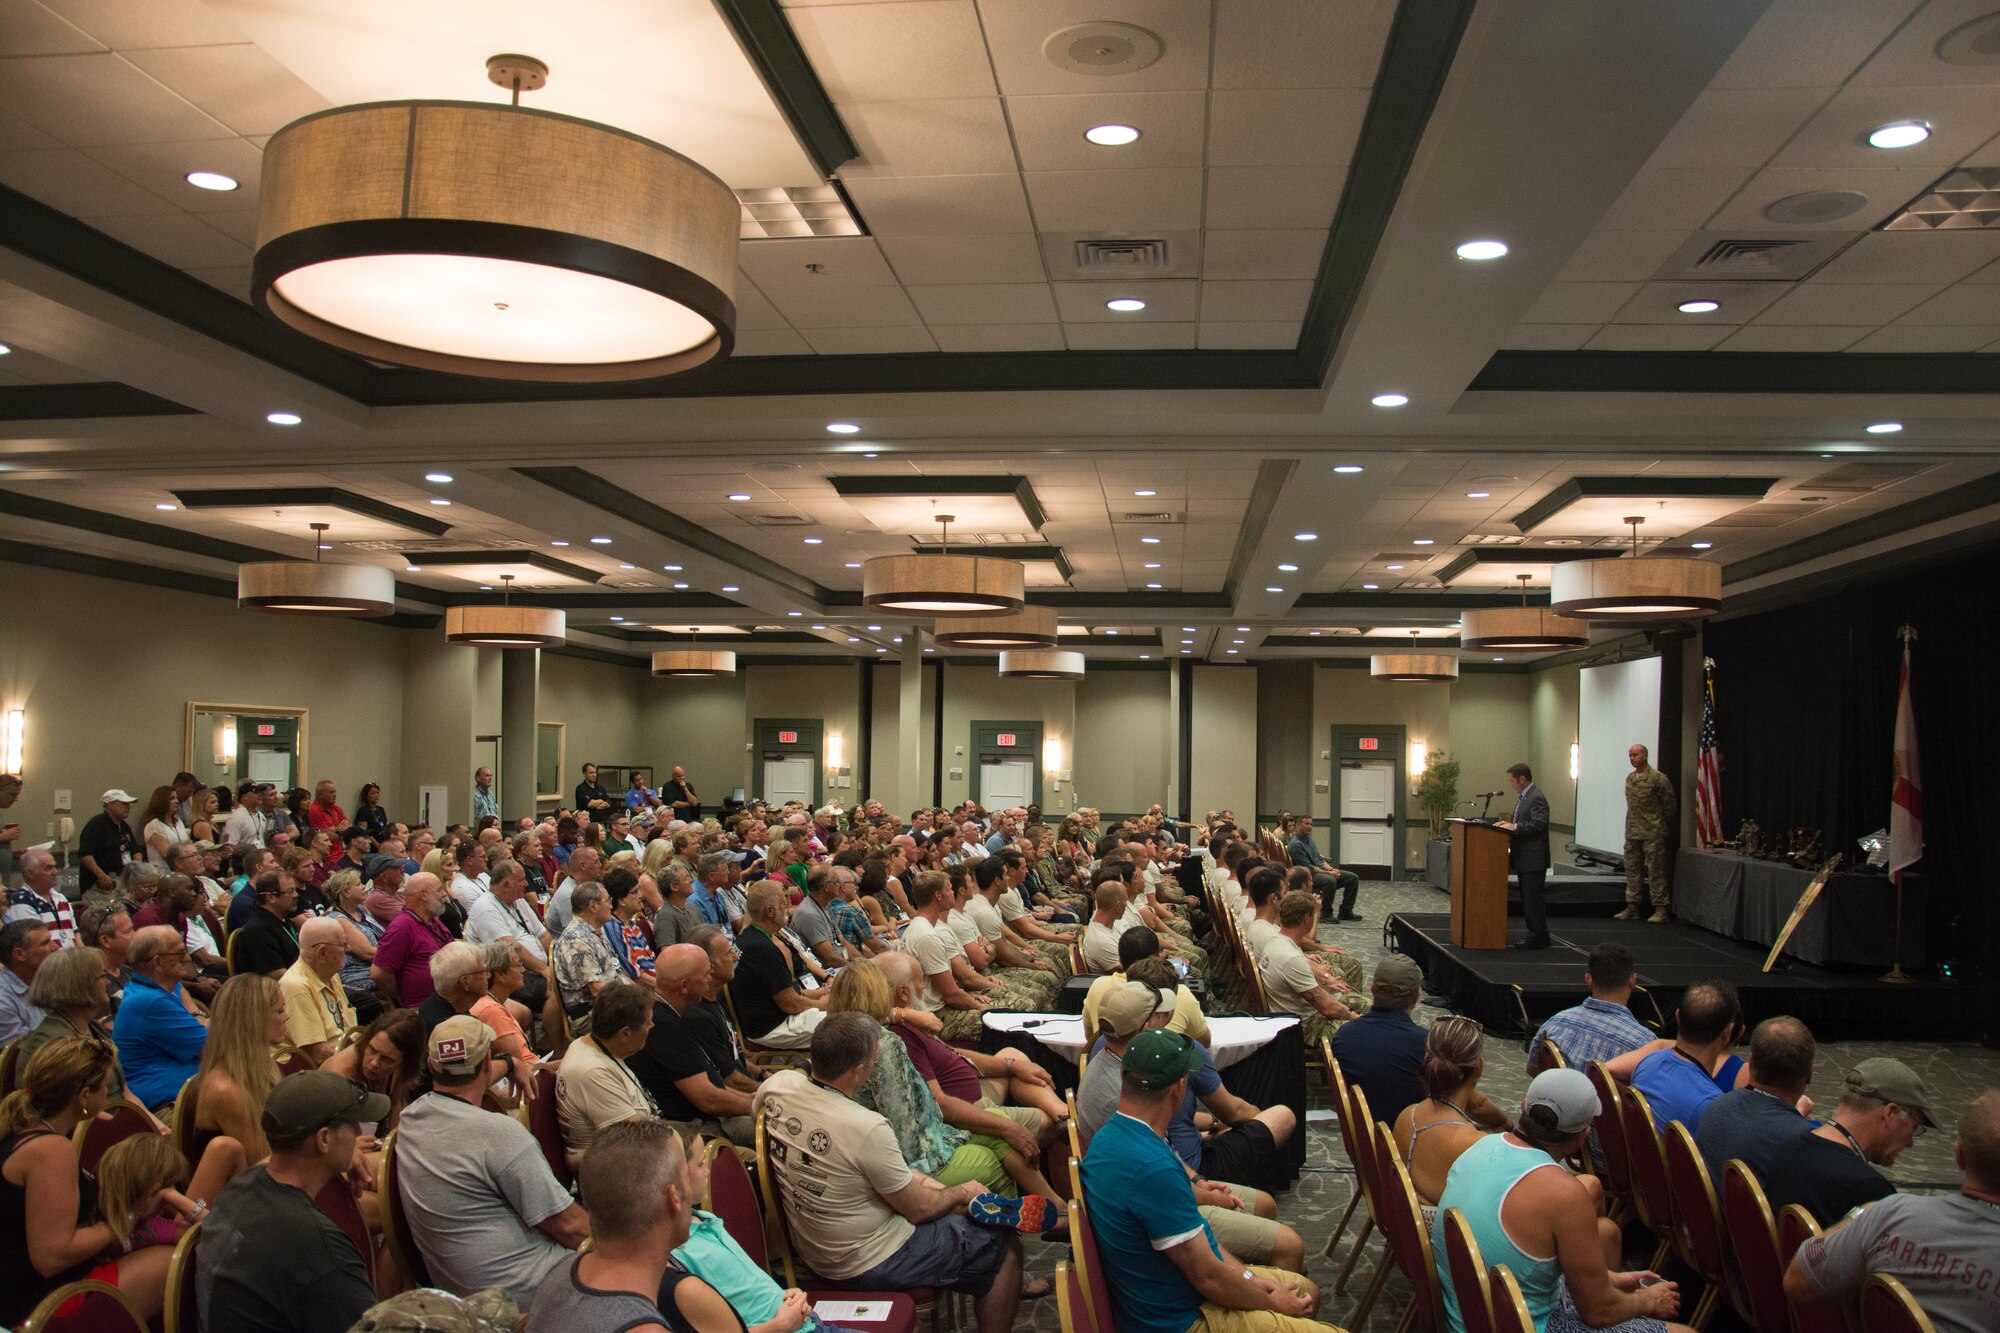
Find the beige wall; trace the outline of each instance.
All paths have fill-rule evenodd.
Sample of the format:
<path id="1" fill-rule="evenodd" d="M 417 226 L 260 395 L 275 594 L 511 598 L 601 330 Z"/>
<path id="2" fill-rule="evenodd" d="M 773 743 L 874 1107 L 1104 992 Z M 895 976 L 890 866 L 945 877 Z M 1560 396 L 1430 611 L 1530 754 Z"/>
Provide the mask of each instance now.
<path id="1" fill-rule="evenodd" d="M 1315 820 L 1314 837 L 1332 854 L 1331 758 L 1322 758 L 1330 749 L 1335 725 L 1404 726 L 1408 742 L 1423 740 L 1432 750 L 1452 748 L 1449 725 L 1453 685 L 1386 681 L 1372 678 L 1366 668 L 1314 668 L 1310 742 L 1312 773 L 1311 811 Z M 1423 865 L 1426 823 L 1405 782 L 1401 795 L 1409 834 L 1406 840 L 1406 864 L 1413 868 Z"/>
<path id="2" fill-rule="evenodd" d="M 1308 809 L 1315 775 L 1325 776 L 1326 769 L 1317 766 L 1311 711 L 1314 665 L 1303 660 L 1260 664 L 1256 724 L 1258 768 L 1258 821 L 1273 824 L 1279 811 Z M 1248 818 L 1248 812 L 1238 809 L 1238 815 Z"/>
<path id="3" fill-rule="evenodd" d="M 748 676 L 762 668 L 750 668 L 734 676 L 708 679 L 653 679 L 647 671 L 631 672 L 636 684 L 638 733 L 632 746 L 638 754 L 651 758 L 661 778 L 676 764 L 684 768 L 707 810 L 718 810 L 736 786 L 747 786 L 747 745 L 750 739 L 747 717 Z"/>
<path id="4" fill-rule="evenodd" d="M 1044 741 L 1053 738 L 1061 743 L 1064 764 L 1074 769 L 1076 688 L 1071 681 L 1001 679 L 993 662 L 945 666 L 942 705 L 943 713 L 942 804 L 948 808 L 967 799 L 970 791 L 972 726 L 976 722 L 1020 721 L 1041 723 Z M 1042 805 L 1045 815 L 1060 816 L 1074 809 L 1073 792 L 1067 782 L 1059 792 L 1044 772 Z"/>
<path id="5" fill-rule="evenodd" d="M 842 737 L 845 761 L 852 766 L 859 742 L 859 662 L 838 665 L 812 666 L 753 667 L 742 672 L 745 682 L 744 741 L 754 741 L 756 719 L 820 720 L 823 739 L 837 733 Z M 845 805 L 862 795 L 853 788 L 832 786 L 830 772 L 823 790 L 825 798 Z M 761 770 L 751 773 L 743 783 L 747 793 L 755 795 L 761 780 Z"/>
<path id="6" fill-rule="evenodd" d="M 1461 801 L 1473 792 L 1506 787 L 1506 769 L 1514 763 L 1527 762 L 1541 781 L 1550 771 L 1534 760 L 1530 736 L 1532 729 L 1529 704 L 1532 676 L 1482 673 L 1464 675 L 1451 687 L 1447 734 L 1433 744 L 1448 751 L 1461 762 Z M 1496 811 L 1504 802 L 1496 798 Z"/>
<path id="7" fill-rule="evenodd" d="M 1232 809 L 1240 820 L 1254 820 L 1258 772 L 1255 738 L 1259 691 L 1256 668 L 1196 665 L 1193 670 L 1193 723 L 1191 731 L 1190 812 L 1199 821 L 1209 810 Z"/>
<path id="8" fill-rule="evenodd" d="M 564 767 L 559 805 L 567 806 L 584 762 L 612 765 L 654 763 L 658 780 L 668 771 L 659 750 L 643 744 L 640 724 L 642 692 L 654 683 L 646 672 L 579 658 L 543 652 L 540 663 L 537 721 L 564 725 Z"/>
<path id="9" fill-rule="evenodd" d="M 1560 858 L 1566 830 L 1573 830 L 1575 817 L 1576 783 L 1570 776 L 1570 749 L 1576 738 L 1579 678 L 1579 667 L 1573 663 L 1533 673 L 1529 699 L 1530 727 L 1533 747 L 1530 761 L 1538 783 L 1551 805 L 1551 823 L 1562 826 L 1552 840 Z"/>
<path id="10" fill-rule="evenodd" d="M 1170 710 L 1168 669 L 1157 670 L 1092 672 L 1076 684 L 1074 698 L 1076 731 L 1074 748 L 1066 747 L 1063 762 L 1072 772 L 1076 787 L 1073 799 L 1107 812 L 1137 813 L 1166 800 L 1170 740 L 1177 722 Z"/>

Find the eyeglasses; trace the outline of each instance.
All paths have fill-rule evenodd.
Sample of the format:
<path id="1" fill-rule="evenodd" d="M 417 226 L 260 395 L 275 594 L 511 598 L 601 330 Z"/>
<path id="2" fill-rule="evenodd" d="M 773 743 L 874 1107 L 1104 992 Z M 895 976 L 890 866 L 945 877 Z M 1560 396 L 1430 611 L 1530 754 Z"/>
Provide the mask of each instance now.
<path id="1" fill-rule="evenodd" d="M 1909 1108 L 1898 1105 L 1896 1109 L 1903 1115 L 1911 1121 L 1913 1141 L 1924 1136 L 1929 1127 L 1920 1116 Z"/>

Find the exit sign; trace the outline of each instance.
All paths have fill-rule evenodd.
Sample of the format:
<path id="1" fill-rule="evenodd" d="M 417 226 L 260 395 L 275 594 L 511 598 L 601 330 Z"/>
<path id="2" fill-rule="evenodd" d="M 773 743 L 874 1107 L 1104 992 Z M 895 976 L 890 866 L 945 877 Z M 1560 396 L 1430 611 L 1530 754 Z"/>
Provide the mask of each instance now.
<path id="1" fill-rule="evenodd" d="M 1363 751 L 1375 751 L 1379 748 L 1378 737 L 1363 737 L 1358 739 L 1358 748 Z"/>
<path id="2" fill-rule="evenodd" d="M 275 724 L 257 724 L 256 730 L 256 734 L 261 737 L 275 736 Z"/>
<path id="3" fill-rule="evenodd" d="M 798 741 L 798 733 L 794 730 L 781 730 L 778 734 L 778 742 L 782 745 L 795 745 Z"/>
<path id="4" fill-rule="evenodd" d="M 1015 747 L 1017 743 L 1017 735 L 1013 733 L 998 733 L 996 737 L 996 744 L 1001 747 Z"/>

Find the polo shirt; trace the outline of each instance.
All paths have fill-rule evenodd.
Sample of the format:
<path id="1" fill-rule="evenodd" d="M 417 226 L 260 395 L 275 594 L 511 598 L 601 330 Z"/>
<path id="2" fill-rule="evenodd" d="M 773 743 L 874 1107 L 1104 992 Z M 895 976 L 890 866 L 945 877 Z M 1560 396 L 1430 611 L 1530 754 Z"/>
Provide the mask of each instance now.
<path id="1" fill-rule="evenodd" d="M 27 998 L 29 985 L 10 969 L 0 968 L 0 1045 L 10 1043 L 39 1026 L 46 1016 L 45 1012 L 30 1003 Z"/>
<path id="2" fill-rule="evenodd" d="M 826 909 L 809 895 L 801 901 L 790 922 L 791 929 L 810 950 L 823 942 L 835 945 L 837 958 L 840 941 L 839 933 Z"/>
<path id="3" fill-rule="evenodd" d="M 547 963 L 548 956 L 541 943 L 543 927 L 523 897 L 509 907 L 490 891 L 480 897 L 470 913 L 465 930 L 465 939 L 481 944 L 511 938 L 538 962 Z"/>
<path id="4" fill-rule="evenodd" d="M 743 1026 L 744 1036 L 754 1040 L 785 1022 L 786 1014 L 776 1003 L 774 995 L 794 987 L 796 978 L 778 946 L 762 928 L 753 927 L 745 931 L 740 939 L 741 954 L 735 976 L 729 984 L 737 1015 Z"/>
<path id="5" fill-rule="evenodd" d="M 1657 1127 L 1663 1132 L 1670 1121 L 1680 1121 L 1692 1133 L 1697 1131 L 1705 1108 L 1723 1094 L 1708 1072 L 1670 1048 L 1655 1052 L 1640 1062 L 1630 1083 L 1647 1097 Z"/>
<path id="6" fill-rule="evenodd" d="M 1794 1106 L 1759 1088 L 1746 1087 L 1726 1093 L 1709 1104 L 1702 1114 L 1694 1141 L 1719 1192 L 1727 1162 L 1735 1158 L 1745 1161 L 1761 1184 L 1769 1175 L 1772 1158 L 1778 1148 L 1792 1137 L 1812 1132 L 1813 1125 Z"/>
<path id="7" fill-rule="evenodd" d="M 1414 1021 L 1409 1011 L 1380 1005 L 1341 1025 L 1332 1038 L 1333 1049 L 1346 1079 L 1366 1092 L 1371 1113 L 1378 1119 L 1393 1125 L 1403 1109 L 1425 1099 L 1420 1073 L 1428 1038 L 1428 1030 Z"/>
<path id="8" fill-rule="evenodd" d="M 78 941 L 76 914 L 68 899 L 58 890 L 51 890 L 52 899 L 41 898 L 30 887 L 22 886 L 6 892 L 6 910 L 0 914 L 0 922 L 10 923 L 17 920 L 40 920 L 47 928 L 57 948 L 66 948 Z"/>
<path id="9" fill-rule="evenodd" d="M 99 870 L 115 879 L 126 863 L 140 854 L 140 845 L 128 823 L 113 820 L 108 812 L 100 812 L 87 821 L 78 836 L 77 852 L 80 891 L 96 887 L 97 881 L 87 868 L 81 867 L 81 858 L 88 856 L 93 858 Z"/>
<path id="10" fill-rule="evenodd" d="M 1099 1253 L 1117 1259 L 1103 1266 L 1120 1333 L 1184 1333 L 1202 1317 L 1202 1298 L 1166 1252 L 1196 1237 L 1220 1260 L 1222 1252 L 1198 1207 L 1191 1183 L 1172 1149 L 1149 1125 L 1121 1112 L 1111 1117 L 1093 1137 L 1081 1166 L 1082 1184 Z"/>
<path id="11" fill-rule="evenodd" d="M 112 1030 L 129 1091 L 140 1104 L 151 1108 L 173 1100 L 183 1084 L 197 1072 L 209 1030 L 182 1004 L 180 984 L 168 991 L 145 975 L 135 974 L 127 985 Z"/>
<path id="12" fill-rule="evenodd" d="M 378 946 L 373 965 L 396 977 L 396 1003 L 402 1007 L 415 1007 L 434 993 L 429 964 L 431 957 L 452 939 L 449 931 L 439 920 L 424 921 L 413 911 L 405 910 L 389 923 Z"/>
<path id="13" fill-rule="evenodd" d="M 930 1033 L 904 1024 L 890 1024 L 888 1030 L 901 1039 L 913 1065 L 925 1081 L 936 1081 L 945 1094 L 973 1104 L 979 1103 L 984 1096 L 979 1073 L 965 1057 Z"/>
<path id="14" fill-rule="evenodd" d="M 730 925 L 729 917 L 718 896 L 697 878 L 694 882 L 688 901 L 701 915 L 704 921 L 720 926 L 733 937 L 734 933 Z"/>
<path id="15" fill-rule="evenodd" d="M 724 1005 L 718 1000 L 706 999 L 696 1003 L 683 1017 L 692 1027 L 712 1062 L 725 1075 L 748 1072 L 736 1033 L 730 1023 Z"/>
<path id="16" fill-rule="evenodd" d="M 357 1016 L 336 976 L 332 983 L 323 980 L 300 958 L 293 963 L 278 981 L 287 1007 L 286 1041 L 303 1048 L 322 1042 L 336 1046 L 346 1031 L 358 1025 Z"/>
<path id="17" fill-rule="evenodd" d="M 260 908 L 253 911 L 234 939 L 237 973 L 282 971 L 297 961 L 299 952 L 296 934 L 288 923 Z"/>
<path id="18" fill-rule="evenodd" d="M 643 1048 L 626 1060 L 630 1070 L 659 1104 L 661 1115 L 668 1120 L 691 1121 L 704 1120 L 708 1116 L 679 1089 L 679 1081 L 697 1075 L 705 1076 L 717 1089 L 725 1086 L 725 1075 L 716 1067 L 692 1022 L 663 999 L 656 999 L 653 1010 L 654 1023 Z"/>

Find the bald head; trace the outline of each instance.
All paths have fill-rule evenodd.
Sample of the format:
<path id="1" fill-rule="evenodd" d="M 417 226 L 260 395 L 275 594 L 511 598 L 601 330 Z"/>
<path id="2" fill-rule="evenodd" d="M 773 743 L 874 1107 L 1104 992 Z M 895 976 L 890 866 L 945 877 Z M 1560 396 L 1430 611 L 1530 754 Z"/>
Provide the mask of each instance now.
<path id="1" fill-rule="evenodd" d="M 343 931 L 340 923 L 331 917 L 308 917 L 297 933 L 301 952 L 318 944 L 342 945 L 344 938 Z"/>
<path id="2" fill-rule="evenodd" d="M 1974 1099 L 1959 1116 L 1958 1127 L 1957 1160 L 1965 1175 L 1965 1183 L 1986 1193 L 2000 1192 L 2000 1089 L 1987 1089 Z"/>
<path id="3" fill-rule="evenodd" d="M 414 902 L 421 898 L 427 899 L 430 894 L 442 887 L 442 882 L 437 875 L 426 872 L 420 872 L 408 877 L 403 884 L 402 891 L 406 901 Z"/>
<path id="4" fill-rule="evenodd" d="M 891 951 L 878 956 L 873 960 L 890 986 L 893 996 L 899 1003 L 906 998 L 912 999 L 923 990 L 924 982 L 921 966 L 912 955 L 899 951 Z"/>
<path id="5" fill-rule="evenodd" d="M 706 993 L 712 959 L 707 949 L 692 943 L 680 943 L 671 946 L 659 954 L 656 960 L 656 989 L 680 1010 Z"/>

